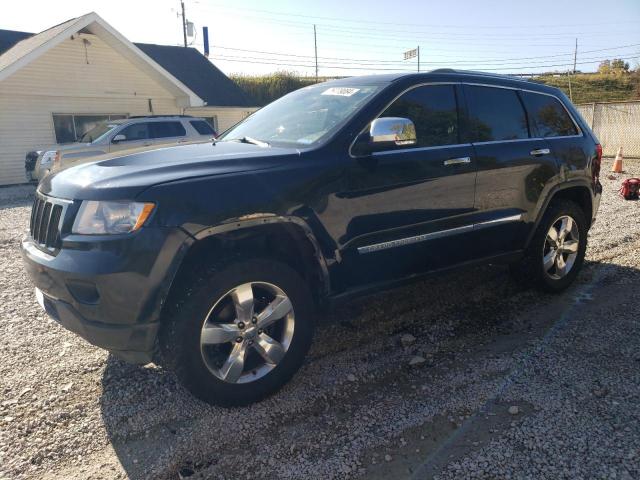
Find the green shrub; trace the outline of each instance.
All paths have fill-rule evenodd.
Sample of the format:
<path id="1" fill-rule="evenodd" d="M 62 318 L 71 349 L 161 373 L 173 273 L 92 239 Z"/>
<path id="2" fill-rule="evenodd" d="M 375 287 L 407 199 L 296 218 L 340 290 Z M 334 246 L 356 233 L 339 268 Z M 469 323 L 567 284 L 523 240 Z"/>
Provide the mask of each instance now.
<path id="1" fill-rule="evenodd" d="M 315 83 L 315 78 L 311 77 L 300 77 L 290 72 L 283 71 L 263 76 L 232 75 L 231 78 L 249 95 L 254 99 L 259 106 L 263 106 L 284 95 L 298 89 Z"/>
<path id="2" fill-rule="evenodd" d="M 640 72 L 636 71 L 631 73 L 625 72 L 600 73 L 592 74 L 574 74 L 570 76 L 572 100 L 574 104 L 579 104 L 597 102 L 640 100 Z M 568 96 L 570 95 L 569 78 L 566 73 L 561 75 L 546 75 L 535 77 L 531 80 L 560 88 Z"/>

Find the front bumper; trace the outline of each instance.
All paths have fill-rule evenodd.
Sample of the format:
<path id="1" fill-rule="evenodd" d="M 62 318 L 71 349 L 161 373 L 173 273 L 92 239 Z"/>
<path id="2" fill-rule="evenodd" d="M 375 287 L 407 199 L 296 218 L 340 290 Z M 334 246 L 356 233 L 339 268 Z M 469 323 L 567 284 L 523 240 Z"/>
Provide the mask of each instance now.
<path id="1" fill-rule="evenodd" d="M 145 364 L 152 361 L 155 341 L 159 327 L 159 322 L 135 325 L 120 325 L 88 321 L 70 303 L 50 297 L 36 287 L 35 292 L 38 302 L 48 315 L 66 329 L 80 336 L 92 344 L 108 350 L 120 358 L 131 363 Z"/>
<path id="2" fill-rule="evenodd" d="M 38 249 L 29 237 L 22 239 L 22 251 L 25 267 L 35 286 L 37 299 L 49 316 L 67 329 L 81 336 L 94 345 L 106 349 L 125 360 L 134 363 L 149 363 L 152 359 L 160 323 L 160 313 L 173 278 L 183 256 L 191 242 L 191 238 L 179 228 L 143 228 L 136 233 L 118 238 L 78 236 L 64 241 L 56 256 L 50 255 Z"/>

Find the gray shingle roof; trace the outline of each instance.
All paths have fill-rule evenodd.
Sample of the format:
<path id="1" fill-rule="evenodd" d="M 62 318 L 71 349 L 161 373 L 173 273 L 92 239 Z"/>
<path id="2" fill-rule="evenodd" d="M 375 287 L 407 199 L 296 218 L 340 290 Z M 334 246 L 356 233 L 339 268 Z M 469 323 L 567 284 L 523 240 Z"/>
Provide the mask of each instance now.
<path id="1" fill-rule="evenodd" d="M 139 43 L 135 45 L 147 55 L 190 89 L 210 106 L 245 107 L 252 107 L 257 104 L 238 86 L 206 58 L 195 49 L 172 46 Z M 27 52 L 32 50 L 35 44 L 40 45 L 49 37 L 48 32 L 57 33 L 61 27 L 66 27 L 73 19 L 38 34 L 0 29 L 0 66 L 4 62 L 12 63 L 21 52 Z"/>
<path id="2" fill-rule="evenodd" d="M 209 105 L 216 106 L 230 106 L 251 107 L 256 105 L 247 94 L 195 48 L 136 43 L 135 45 L 194 92 Z"/>

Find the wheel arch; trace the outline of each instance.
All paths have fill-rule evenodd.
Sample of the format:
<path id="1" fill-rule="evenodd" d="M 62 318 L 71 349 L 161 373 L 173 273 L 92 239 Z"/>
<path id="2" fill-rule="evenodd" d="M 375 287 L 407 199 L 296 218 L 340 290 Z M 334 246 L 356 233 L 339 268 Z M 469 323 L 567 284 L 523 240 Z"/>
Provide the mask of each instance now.
<path id="1" fill-rule="evenodd" d="M 230 263 L 233 259 L 252 258 L 271 258 L 283 262 L 297 271 L 308 284 L 316 304 L 321 304 L 330 292 L 329 275 L 325 258 L 313 233 L 303 220 L 294 217 L 267 216 L 263 217 L 236 221 L 205 228 L 194 235 L 194 240 L 182 258 L 167 293 L 167 304 L 190 277 L 205 266 Z"/>
<path id="2" fill-rule="evenodd" d="M 551 203 L 559 199 L 571 200 L 580 206 L 584 212 L 587 220 L 587 228 L 590 228 L 593 220 L 593 215 L 594 201 L 591 189 L 587 183 L 579 182 L 559 185 L 549 193 L 545 199 L 537 214 L 534 226 L 529 233 L 527 238 L 526 247 L 528 247 L 546 211 Z"/>

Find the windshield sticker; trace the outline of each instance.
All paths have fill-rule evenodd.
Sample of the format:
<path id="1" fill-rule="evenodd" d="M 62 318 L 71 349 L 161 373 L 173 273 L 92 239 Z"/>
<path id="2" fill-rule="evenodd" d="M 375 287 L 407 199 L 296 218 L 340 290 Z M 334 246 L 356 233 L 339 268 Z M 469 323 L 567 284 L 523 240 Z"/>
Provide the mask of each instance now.
<path id="1" fill-rule="evenodd" d="M 345 87 L 333 87 L 329 88 L 322 93 L 322 95 L 326 95 L 343 96 L 349 97 L 361 90 L 359 88 Z"/>

